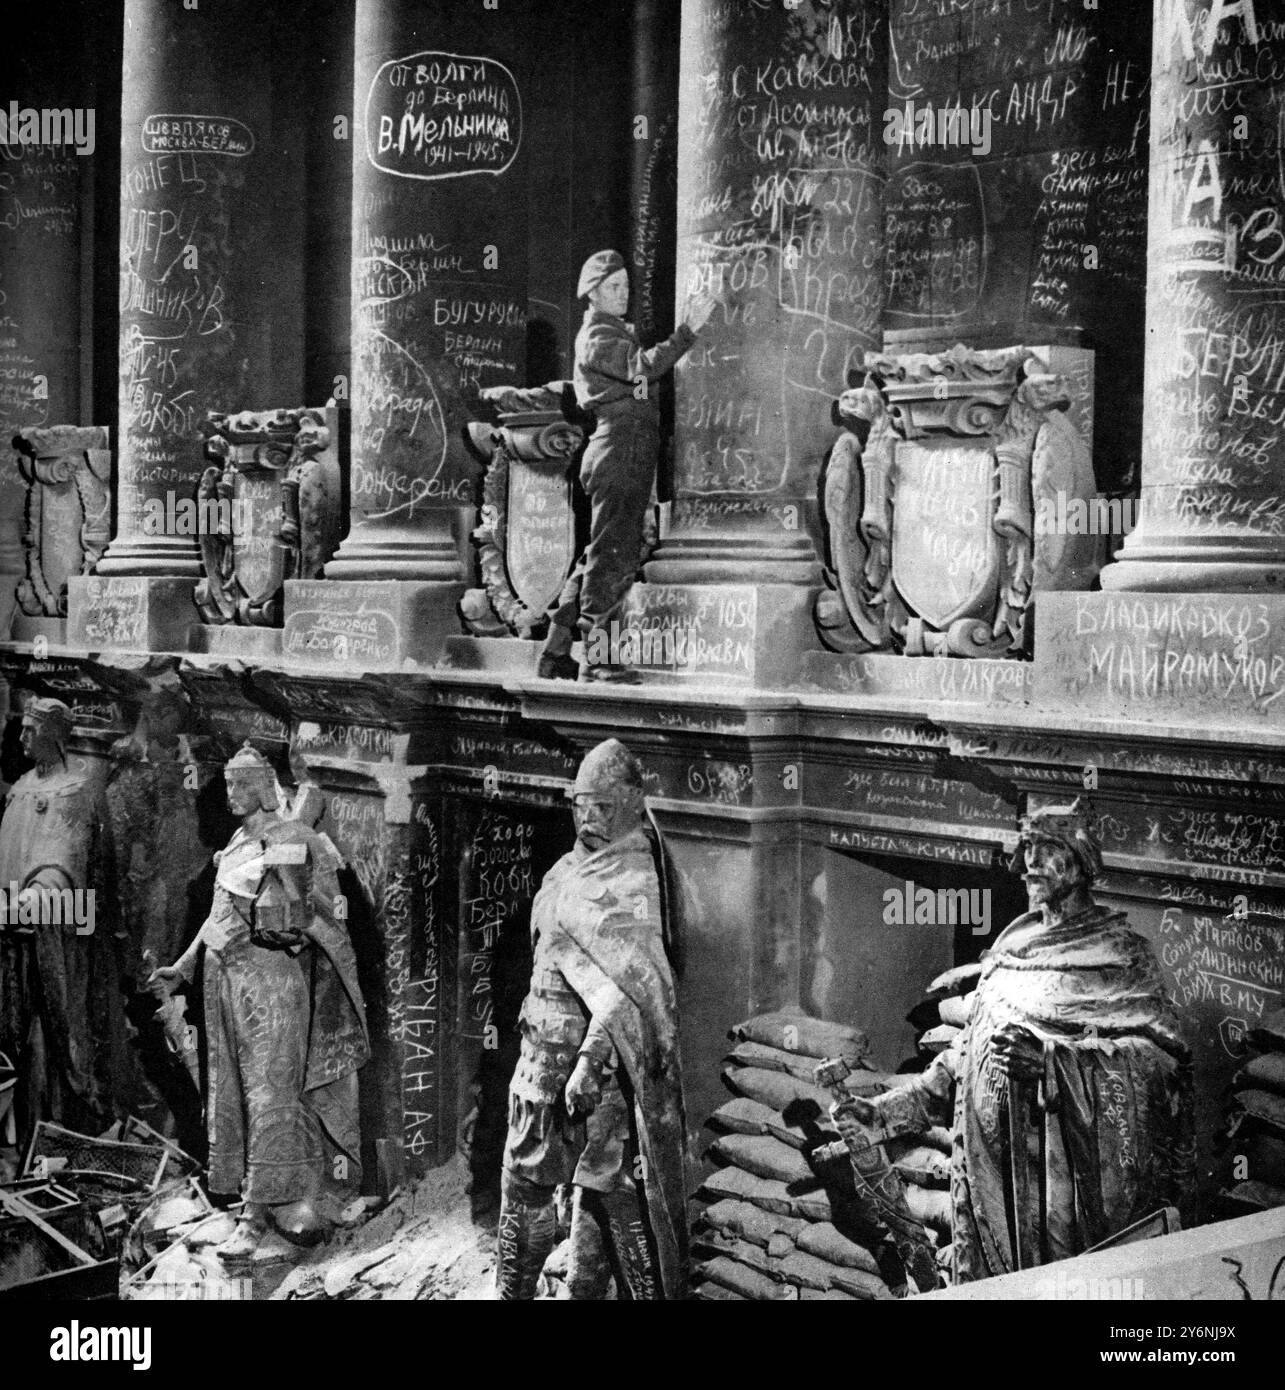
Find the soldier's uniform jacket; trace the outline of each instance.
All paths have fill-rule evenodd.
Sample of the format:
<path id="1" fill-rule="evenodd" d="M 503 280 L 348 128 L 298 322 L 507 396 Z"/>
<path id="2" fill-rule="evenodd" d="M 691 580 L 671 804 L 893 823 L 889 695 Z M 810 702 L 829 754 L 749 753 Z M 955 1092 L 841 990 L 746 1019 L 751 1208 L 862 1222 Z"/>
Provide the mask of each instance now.
<path id="1" fill-rule="evenodd" d="M 665 375 L 695 341 L 695 334 L 683 323 L 668 338 L 650 349 L 643 349 L 632 323 L 591 305 L 575 340 L 574 382 L 577 401 L 582 408 L 604 416 L 626 409 L 659 420 L 653 384 Z M 645 401 L 635 399 L 635 388 L 640 376 L 649 384 Z"/>

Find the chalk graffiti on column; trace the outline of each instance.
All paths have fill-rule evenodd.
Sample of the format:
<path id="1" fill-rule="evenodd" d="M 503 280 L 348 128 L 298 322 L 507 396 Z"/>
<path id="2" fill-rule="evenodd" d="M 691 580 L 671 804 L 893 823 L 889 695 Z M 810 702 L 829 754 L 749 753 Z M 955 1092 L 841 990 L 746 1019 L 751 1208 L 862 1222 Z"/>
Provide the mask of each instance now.
<path id="1" fill-rule="evenodd" d="M 242 157 L 252 152 L 255 144 L 253 132 L 242 122 L 228 117 L 187 114 L 153 114 L 144 119 L 141 132 L 142 149 L 148 153 L 202 153 Z"/>
<path id="2" fill-rule="evenodd" d="M 365 112 L 366 155 L 375 168 L 402 177 L 429 180 L 483 173 L 499 175 L 509 168 L 518 153 L 522 134 L 521 97 L 514 77 L 507 67 L 492 58 L 427 51 L 388 61 L 377 70 L 368 93 Z"/>

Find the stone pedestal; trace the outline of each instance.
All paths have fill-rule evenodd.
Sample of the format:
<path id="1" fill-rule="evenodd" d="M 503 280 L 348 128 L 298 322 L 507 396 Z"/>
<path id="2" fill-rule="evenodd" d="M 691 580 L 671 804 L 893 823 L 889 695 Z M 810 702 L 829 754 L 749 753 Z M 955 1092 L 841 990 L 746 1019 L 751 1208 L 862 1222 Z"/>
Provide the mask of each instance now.
<path id="1" fill-rule="evenodd" d="M 1106 589 L 1244 593 L 1285 591 L 1285 370 L 1279 345 L 1285 329 L 1285 265 L 1279 228 L 1285 205 L 1278 173 L 1284 147 L 1278 117 L 1285 90 L 1285 39 L 1276 23 L 1256 18 L 1254 6 L 1200 2 L 1196 6 L 1157 4 L 1153 52 L 1145 390 L 1140 523 L 1102 579 Z"/>
<path id="2" fill-rule="evenodd" d="M 1285 595 L 1092 593 L 1045 595 L 1037 614 L 1037 660 L 1034 693 L 1040 707 L 1121 720 L 1277 731 L 1285 727 Z"/>
<path id="3" fill-rule="evenodd" d="M 188 652 L 196 617 L 193 595 L 196 580 L 181 577 L 151 578 L 139 576 L 85 576 L 69 580 L 67 636 L 71 645 L 97 652 L 113 649 L 148 652 Z"/>
<path id="4" fill-rule="evenodd" d="M 463 587 L 445 584 L 388 580 L 350 582 L 326 581 L 287 581 L 285 588 L 285 622 L 280 652 L 291 664 L 370 671 L 398 669 L 408 662 L 427 665 L 436 664 L 448 639 L 458 631 L 457 606 Z"/>

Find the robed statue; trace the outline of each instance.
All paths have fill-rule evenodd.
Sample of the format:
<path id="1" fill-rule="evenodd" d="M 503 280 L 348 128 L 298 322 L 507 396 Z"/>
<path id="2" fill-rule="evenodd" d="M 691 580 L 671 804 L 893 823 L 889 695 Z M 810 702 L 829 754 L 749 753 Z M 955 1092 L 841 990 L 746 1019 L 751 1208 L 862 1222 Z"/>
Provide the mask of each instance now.
<path id="1" fill-rule="evenodd" d="M 219 855 L 213 905 L 196 938 L 175 964 L 155 971 L 150 983 L 162 999 L 194 978 L 201 963 L 207 1060 L 205 1102 L 209 1144 L 208 1177 L 212 1193 L 245 1198 L 236 1232 L 219 1250 L 224 1259 L 248 1258 L 270 1225 L 299 1244 L 322 1239 L 335 1201 L 356 1193 L 360 1178 L 357 1073 L 369 1054 L 364 1008 L 337 875 L 339 856 L 327 838 L 302 821 L 285 818 L 278 810 L 280 794 L 271 764 L 247 742 L 225 767 L 228 806 L 242 824 Z"/>
<path id="2" fill-rule="evenodd" d="M 602 1269 L 613 1266 L 621 1296 L 648 1300 L 682 1298 L 687 1280 L 686 1141 L 679 1063 L 676 991 L 666 948 L 659 873 L 645 824 L 642 770 L 633 754 L 614 738 L 593 748 L 582 763 L 572 791 L 577 842 L 548 872 L 532 906 L 534 954 L 531 984 L 520 1015 L 521 1051 L 510 1089 L 509 1128 L 503 1162 L 496 1293 L 500 1299 L 533 1299 L 542 1267 L 555 1241 L 554 1188 L 573 1185 L 569 1288 L 572 1299 L 603 1297 Z"/>
<path id="3" fill-rule="evenodd" d="M 834 1115 L 851 1146 L 955 1124 L 951 1178 L 954 1281 L 960 1284 L 1082 1254 L 1141 1223 L 1159 1232 L 1190 1215 L 1195 1173 L 1191 1056 L 1149 942 L 1130 929 L 1126 916 L 1096 904 L 1090 890 L 1103 865 L 1085 799 L 1068 806 L 1044 808 L 1025 818 L 1020 849 L 1031 910 L 1012 921 L 985 955 L 966 1026 L 960 1037 L 917 1079 L 874 1100 L 841 1101 Z"/>

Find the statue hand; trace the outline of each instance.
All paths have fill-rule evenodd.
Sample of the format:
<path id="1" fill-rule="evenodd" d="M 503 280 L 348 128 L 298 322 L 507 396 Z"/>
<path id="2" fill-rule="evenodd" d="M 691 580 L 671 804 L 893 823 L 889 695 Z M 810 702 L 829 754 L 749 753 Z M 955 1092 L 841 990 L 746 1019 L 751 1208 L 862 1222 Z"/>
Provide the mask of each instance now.
<path id="1" fill-rule="evenodd" d="M 182 971 L 175 966 L 155 968 L 146 981 L 146 987 L 159 1004 L 164 1005 L 185 981 Z"/>
<path id="2" fill-rule="evenodd" d="M 831 1058 L 818 1063 L 814 1070 L 815 1081 L 818 1086 L 829 1087 L 840 1085 L 851 1073 L 851 1069 L 842 1058 Z"/>
<path id="3" fill-rule="evenodd" d="M 831 1110 L 831 1119 L 846 1142 L 857 1147 L 866 1147 L 870 1141 L 869 1131 L 877 1125 L 879 1114 L 877 1106 L 865 1099 L 854 1098 L 834 1104 Z"/>
<path id="4" fill-rule="evenodd" d="M 1010 1022 L 1000 1029 L 993 1040 L 992 1047 L 1000 1068 L 1011 1081 L 1029 1081 L 1043 1076 L 1043 1048 L 1041 1042 L 1030 1030 L 1015 1022 Z"/>
<path id="5" fill-rule="evenodd" d="M 569 1114 L 591 1114 L 596 1107 L 601 1097 L 601 1087 L 593 1065 L 587 1057 L 580 1056 L 565 1089 L 565 1100 Z"/>
<path id="6" fill-rule="evenodd" d="M 699 333 L 706 325 L 719 301 L 714 295 L 703 293 L 695 296 L 689 301 L 685 317 L 685 322 L 688 328 L 694 333 Z"/>

